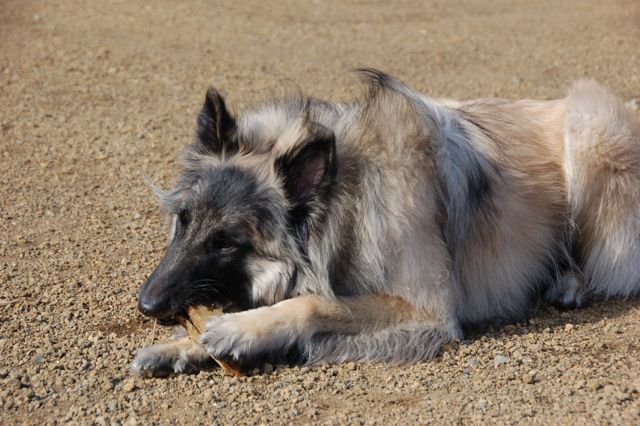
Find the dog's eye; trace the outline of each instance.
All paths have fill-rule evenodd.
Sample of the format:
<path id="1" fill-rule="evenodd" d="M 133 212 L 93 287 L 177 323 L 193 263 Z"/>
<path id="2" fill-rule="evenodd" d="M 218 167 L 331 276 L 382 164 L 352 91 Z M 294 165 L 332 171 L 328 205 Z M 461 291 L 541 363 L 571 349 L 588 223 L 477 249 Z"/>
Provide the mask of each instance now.
<path id="1" fill-rule="evenodd" d="M 217 243 L 217 248 L 221 249 L 222 250 L 235 248 L 235 244 L 232 241 L 228 240 L 222 240 Z"/>
<path id="2" fill-rule="evenodd" d="M 178 217 L 180 224 L 183 228 L 185 228 L 189 225 L 191 218 L 189 213 L 187 210 L 183 210 L 179 212 Z"/>
<path id="3" fill-rule="evenodd" d="M 207 248 L 211 255 L 216 256 L 223 255 L 230 255 L 235 251 L 237 247 L 233 241 L 228 239 L 215 239 L 210 241 Z"/>
<path id="4" fill-rule="evenodd" d="M 216 246 L 217 249 L 220 254 L 230 254 L 236 250 L 237 246 L 235 242 L 229 239 L 223 239 L 217 241 Z"/>

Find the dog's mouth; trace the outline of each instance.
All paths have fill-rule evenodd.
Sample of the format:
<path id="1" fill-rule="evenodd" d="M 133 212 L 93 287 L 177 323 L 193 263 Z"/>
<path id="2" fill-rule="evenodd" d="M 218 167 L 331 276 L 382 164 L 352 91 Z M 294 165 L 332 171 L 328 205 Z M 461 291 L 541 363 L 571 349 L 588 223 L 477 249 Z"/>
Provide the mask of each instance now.
<path id="1" fill-rule="evenodd" d="M 178 317 L 184 318 L 188 318 L 187 308 L 186 308 L 169 317 L 159 318 L 156 319 L 157 324 L 163 326 L 172 326 L 179 325 Z M 215 310 L 219 310 L 223 313 L 230 313 L 239 312 L 243 310 L 239 306 L 232 303 L 227 303 L 226 305 L 222 306 L 218 304 L 210 304 L 206 306 L 209 308 Z"/>
<path id="2" fill-rule="evenodd" d="M 157 324 L 163 326 L 174 326 L 179 324 L 176 318 L 177 317 L 168 317 L 166 318 L 161 318 L 156 320 Z"/>

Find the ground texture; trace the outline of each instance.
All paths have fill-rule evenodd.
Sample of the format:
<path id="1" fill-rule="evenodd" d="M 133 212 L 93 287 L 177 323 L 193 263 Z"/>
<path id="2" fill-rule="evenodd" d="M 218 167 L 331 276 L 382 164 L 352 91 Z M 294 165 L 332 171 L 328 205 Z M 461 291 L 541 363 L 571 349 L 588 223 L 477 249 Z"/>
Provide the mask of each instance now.
<path id="1" fill-rule="evenodd" d="M 194 423 L 436 423 L 634 424 L 640 422 L 640 300 L 599 302 L 584 310 L 562 312 L 544 306 L 530 323 L 510 325 L 449 347 L 434 361 L 406 367 L 351 364 L 314 369 L 277 367 L 274 372 L 243 378 L 230 378 L 217 371 L 166 379 L 143 379 L 131 376 L 128 366 L 136 349 L 152 340 L 152 324 L 136 312 L 136 290 L 162 254 L 165 238 L 164 220 L 142 176 L 169 187 L 176 173 L 181 149 L 191 139 L 195 116 L 208 84 L 223 89 L 235 110 L 298 86 L 312 95 L 342 100 L 357 96 L 361 90 L 350 69 L 361 66 L 379 67 L 431 95 L 464 98 L 488 96 L 551 98 L 561 96 L 572 79 L 589 75 L 611 87 L 626 101 L 640 97 L 640 3 L 634 0 L 556 2 L 543 0 L 407 1 L 210 2 L 61 0 L 54 2 L 1 0 L 0 13 L 0 423 L 92 423 L 103 424 Z M 169 331 L 158 328 L 154 340 L 168 337 Z"/>

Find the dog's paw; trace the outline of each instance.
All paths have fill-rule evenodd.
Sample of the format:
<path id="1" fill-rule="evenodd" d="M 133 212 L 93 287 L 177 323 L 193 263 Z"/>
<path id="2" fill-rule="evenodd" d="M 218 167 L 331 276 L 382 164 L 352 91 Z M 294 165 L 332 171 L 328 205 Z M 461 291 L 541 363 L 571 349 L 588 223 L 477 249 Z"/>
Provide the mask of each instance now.
<path id="1" fill-rule="evenodd" d="M 275 324 L 270 317 L 268 308 L 260 308 L 252 311 L 224 315 L 210 319 L 207 323 L 205 332 L 200 336 L 200 343 L 211 356 L 222 358 L 231 358 L 236 360 L 250 357 L 279 349 L 284 349 L 294 343 L 295 337 L 286 331 L 282 324 Z"/>
<path id="2" fill-rule="evenodd" d="M 167 343 L 154 345 L 142 348 L 138 351 L 131 365 L 131 371 L 146 377 L 165 377 L 174 373 L 194 373 L 210 366 L 212 361 L 208 355 L 194 342 L 188 339 Z"/>
<path id="3" fill-rule="evenodd" d="M 587 300 L 587 286 L 584 278 L 579 272 L 567 271 L 563 275 L 557 283 L 549 289 L 546 296 L 548 301 L 558 306 L 565 308 L 578 308 L 584 306 Z"/>
<path id="4" fill-rule="evenodd" d="M 257 330 L 260 324 L 250 324 L 237 314 L 228 314 L 213 318 L 207 322 L 206 329 L 200 338 L 200 343 L 205 349 L 207 353 L 213 356 L 222 358 L 229 357 L 237 360 L 241 357 L 251 355 L 253 351 L 258 349 L 258 340 L 260 340 Z"/>

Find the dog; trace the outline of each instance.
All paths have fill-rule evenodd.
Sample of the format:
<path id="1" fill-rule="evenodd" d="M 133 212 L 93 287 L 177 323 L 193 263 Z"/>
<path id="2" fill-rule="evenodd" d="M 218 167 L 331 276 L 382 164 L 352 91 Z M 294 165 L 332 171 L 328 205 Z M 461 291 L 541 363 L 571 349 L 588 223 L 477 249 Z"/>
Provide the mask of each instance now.
<path id="1" fill-rule="evenodd" d="M 640 291 L 640 125 L 630 111 L 606 89 L 589 79 L 575 82 L 564 99 L 546 101 L 489 99 L 462 101 L 430 99 L 380 71 L 365 69 L 359 71 L 367 85 L 362 99 L 349 103 L 333 103 L 303 96 L 271 101 L 234 117 L 219 92 L 209 89 L 197 120 L 196 139 L 186 152 L 183 172 L 174 190 L 156 190 L 162 205 L 171 218 L 170 242 L 163 259 L 139 291 L 139 310 L 167 324 L 191 305 L 216 305 L 233 311 L 209 320 L 199 343 L 184 339 L 143 348 L 136 355 L 131 369 L 142 374 L 197 371 L 212 357 L 244 359 L 296 349 L 306 364 L 372 361 L 411 363 L 435 357 L 445 343 L 463 338 L 463 330 L 483 324 L 523 320 L 540 299 L 570 307 L 582 306 L 592 297 L 628 297 Z"/>

